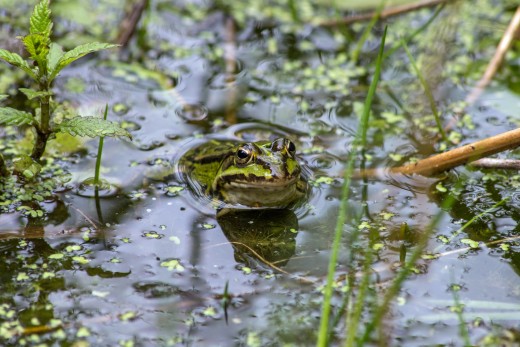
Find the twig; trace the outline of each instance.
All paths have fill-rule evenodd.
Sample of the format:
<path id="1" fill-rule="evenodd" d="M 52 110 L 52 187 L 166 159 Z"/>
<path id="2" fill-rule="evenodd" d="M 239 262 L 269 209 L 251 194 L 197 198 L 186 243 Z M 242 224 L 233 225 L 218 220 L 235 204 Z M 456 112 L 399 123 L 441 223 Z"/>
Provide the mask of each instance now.
<path id="1" fill-rule="evenodd" d="M 517 148 L 520 144 L 520 128 L 510 131 L 476 142 L 421 160 L 416 163 L 390 169 L 391 173 L 414 174 L 429 176 L 434 175 L 463 164 L 510 149 Z"/>
<path id="2" fill-rule="evenodd" d="M 379 17 L 380 19 L 384 19 L 393 16 L 398 15 L 428 7 L 434 6 L 443 3 L 451 2 L 454 0 L 424 0 L 416 3 L 397 6 L 386 9 L 382 11 Z M 350 24 L 357 22 L 363 21 L 367 21 L 373 18 L 376 12 L 368 12 L 360 14 L 346 17 L 334 20 L 329 20 L 321 22 L 317 25 L 327 27 Z"/>
<path id="3" fill-rule="evenodd" d="M 515 39 L 515 36 L 520 33 L 520 5 L 516 11 L 496 50 L 495 54 L 489 63 L 484 74 L 477 84 L 466 98 L 466 103 L 471 104 L 477 100 L 485 88 L 485 87 L 489 85 L 494 76 L 503 62 L 506 54 Z"/>
<path id="4" fill-rule="evenodd" d="M 83 212 L 79 209 L 72 205 L 70 206 L 73 208 L 85 218 L 91 225 L 95 230 L 98 230 L 98 227 L 97 227 L 95 222 L 91 219 Z"/>
<path id="5" fill-rule="evenodd" d="M 516 170 L 520 170 L 520 160 L 508 159 L 483 158 L 482 158 L 478 160 L 474 161 L 469 164 L 470 166 L 478 168 L 491 169 L 499 169 Z"/>
<path id="6" fill-rule="evenodd" d="M 148 0 L 140 0 L 134 4 L 131 10 L 125 17 L 122 21 L 120 25 L 120 29 L 119 34 L 117 39 L 117 43 L 124 47 L 127 45 L 134 33 L 138 23 L 147 5 Z"/>

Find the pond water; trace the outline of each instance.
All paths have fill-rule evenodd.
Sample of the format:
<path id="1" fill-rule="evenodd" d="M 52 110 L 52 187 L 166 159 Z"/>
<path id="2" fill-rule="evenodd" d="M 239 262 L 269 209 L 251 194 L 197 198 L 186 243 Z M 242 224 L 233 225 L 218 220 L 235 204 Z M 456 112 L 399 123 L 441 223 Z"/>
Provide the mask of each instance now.
<path id="1" fill-rule="evenodd" d="M 177 2 L 151 0 L 131 44 L 119 53 L 102 54 L 79 62 L 62 71 L 54 87 L 56 99 L 83 115 L 99 115 L 108 103 L 109 119 L 121 122 L 132 133 L 133 141 L 105 139 L 101 173 L 113 186 L 98 198 L 80 183 L 94 174 L 98 140 L 83 139 L 77 150 L 53 156 L 70 178 L 54 197 L 40 204 L 46 217 L 33 219 L 15 212 L 0 214 L 0 345 L 145 346 L 244 346 L 315 345 L 320 321 L 323 292 L 341 197 L 342 176 L 366 96 L 383 27 L 377 24 L 362 48 L 358 63 L 354 62 L 355 48 L 367 23 L 327 28 L 316 23 L 335 12 L 318 4 L 303 2 L 297 22 L 273 4 L 273 17 L 265 10 L 230 4 L 225 12 L 204 2 Z M 332 312 L 338 316 L 347 287 L 346 276 L 362 272 L 363 260 L 351 252 L 369 247 L 375 249 L 370 290 L 381 295 L 436 216 L 441 215 L 423 256 L 395 299 L 385 322 L 386 346 L 464 345 L 454 305 L 464 303 L 463 315 L 472 343 L 480 345 L 485 337 L 514 334 L 520 320 L 520 245 L 517 232 L 520 175 L 511 172 L 481 171 L 460 167 L 436 178 L 389 176 L 353 180 L 336 270 Z M 476 104 L 463 108 L 461 102 L 477 81 L 511 17 L 514 1 L 480 1 L 447 6 L 409 45 L 428 80 L 445 122 L 460 114 L 450 138 L 467 143 L 518 127 L 518 52 Z M 283 135 L 295 141 L 299 159 L 311 171 L 311 194 L 294 210 L 232 212 L 216 218 L 216 211 L 199 200 L 175 171 L 179 156 L 206 138 L 270 139 L 274 135 Z M 395 167 L 413 158 L 423 158 L 445 149 L 438 136 L 426 96 L 402 48 L 386 58 L 372 113 L 365 156 L 356 160 L 357 167 Z M 113 39 L 124 11 L 115 1 L 75 2 L 53 1 L 58 41 L 65 45 L 77 41 Z M 399 39 L 424 25 L 434 14 L 435 7 L 388 19 L 387 52 Z M 0 47 L 11 37 L 25 33 L 25 19 L 1 25 Z M 333 330 L 332 345 L 342 344 L 346 324 L 342 317 Z M 10 76 L 0 86 L 11 94 L 16 75 L 4 65 L 0 71 Z M 20 8 L 8 2 L 0 15 L 21 16 Z M 445 209 L 442 204 L 450 196 L 456 196 L 455 204 Z M 508 196 L 510 200 L 496 209 L 489 209 Z M 92 20 L 77 14 L 92 10 Z M 470 226 L 459 232 L 465 223 L 478 216 Z M 251 20 L 254 9 L 263 20 Z M 352 234 L 360 234 L 352 244 Z"/>

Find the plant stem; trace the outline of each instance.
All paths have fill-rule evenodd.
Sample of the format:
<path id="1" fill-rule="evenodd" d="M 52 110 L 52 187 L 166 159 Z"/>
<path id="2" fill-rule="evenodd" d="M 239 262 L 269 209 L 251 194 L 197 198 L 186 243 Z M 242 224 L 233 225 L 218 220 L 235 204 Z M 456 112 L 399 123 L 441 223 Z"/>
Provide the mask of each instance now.
<path id="1" fill-rule="evenodd" d="M 104 136 L 100 136 L 99 140 L 98 151 L 96 161 L 94 183 L 97 188 L 99 185 L 100 168 L 101 164 L 101 160 L 103 148 L 104 140 Z M 104 115 L 104 120 L 108 119 L 107 118 L 108 108 L 108 103 L 105 108 Z"/>
<path id="2" fill-rule="evenodd" d="M 43 155 L 45 151 L 46 146 L 50 133 L 50 95 L 45 96 L 41 97 L 40 106 L 40 115 L 41 119 L 40 128 L 36 128 L 36 135 L 35 144 L 31 156 L 32 159 L 38 162 L 40 162 Z M 40 90 L 45 91 L 49 91 L 49 86 L 45 83 L 40 83 Z"/>

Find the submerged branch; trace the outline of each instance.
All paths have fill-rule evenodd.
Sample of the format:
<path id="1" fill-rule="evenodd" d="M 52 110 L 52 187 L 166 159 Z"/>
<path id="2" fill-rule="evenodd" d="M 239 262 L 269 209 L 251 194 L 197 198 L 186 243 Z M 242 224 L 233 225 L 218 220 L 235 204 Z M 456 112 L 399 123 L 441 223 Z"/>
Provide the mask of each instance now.
<path id="1" fill-rule="evenodd" d="M 496 50 L 494 55 L 488 65 L 484 74 L 472 91 L 466 98 L 466 103 L 471 104 L 477 100 L 487 85 L 488 86 L 503 62 L 507 51 L 511 48 L 516 36 L 520 34 L 520 5 L 516 11 Z"/>
<path id="2" fill-rule="evenodd" d="M 398 15 L 428 7 L 434 6 L 440 4 L 450 2 L 450 0 L 425 0 L 415 3 L 409 4 L 392 7 L 384 10 L 380 12 L 379 19 L 384 19 L 393 16 Z M 334 20 L 330 20 L 324 21 L 318 24 L 320 26 L 330 27 L 334 26 L 350 24 L 357 22 L 371 20 L 377 13 L 374 11 L 346 17 Z"/>

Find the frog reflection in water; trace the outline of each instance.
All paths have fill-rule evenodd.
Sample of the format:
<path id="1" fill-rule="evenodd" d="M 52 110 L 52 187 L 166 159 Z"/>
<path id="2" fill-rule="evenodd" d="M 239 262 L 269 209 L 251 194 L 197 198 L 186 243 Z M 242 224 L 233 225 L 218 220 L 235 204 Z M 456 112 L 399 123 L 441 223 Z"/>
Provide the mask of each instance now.
<path id="1" fill-rule="evenodd" d="M 196 147 L 185 154 L 180 160 L 180 169 L 186 176 L 189 183 L 196 192 L 202 192 L 210 197 L 218 200 L 229 206 L 241 208 L 247 207 L 254 208 L 287 208 L 306 195 L 308 188 L 302 169 L 295 156 L 296 149 L 294 143 L 284 138 L 279 138 L 272 142 L 266 141 L 244 143 L 212 140 Z"/>

